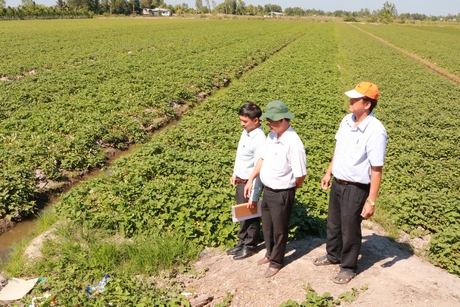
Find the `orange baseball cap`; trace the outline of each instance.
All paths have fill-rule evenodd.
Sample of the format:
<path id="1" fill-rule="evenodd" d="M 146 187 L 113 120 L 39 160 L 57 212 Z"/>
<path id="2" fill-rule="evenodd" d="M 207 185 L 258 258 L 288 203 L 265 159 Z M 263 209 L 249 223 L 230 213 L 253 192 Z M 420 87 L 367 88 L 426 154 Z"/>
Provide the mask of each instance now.
<path id="1" fill-rule="evenodd" d="M 372 99 L 377 100 L 380 94 L 379 93 L 378 88 L 375 84 L 368 82 L 360 82 L 354 89 L 346 92 L 345 93 L 348 97 L 353 98 L 358 98 L 367 97 Z"/>

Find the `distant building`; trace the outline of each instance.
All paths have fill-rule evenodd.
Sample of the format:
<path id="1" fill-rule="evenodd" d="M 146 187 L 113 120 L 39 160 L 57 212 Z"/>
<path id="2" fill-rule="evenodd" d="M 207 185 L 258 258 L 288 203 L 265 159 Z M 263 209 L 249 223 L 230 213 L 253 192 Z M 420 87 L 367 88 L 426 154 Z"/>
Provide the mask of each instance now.
<path id="1" fill-rule="evenodd" d="M 144 8 L 142 14 L 145 15 L 161 16 L 171 16 L 171 12 L 169 9 L 161 8 L 149 9 L 151 8 Z"/>
<path id="2" fill-rule="evenodd" d="M 264 17 L 279 17 L 284 15 L 283 13 L 277 12 L 270 12 L 270 15 L 264 15 Z"/>

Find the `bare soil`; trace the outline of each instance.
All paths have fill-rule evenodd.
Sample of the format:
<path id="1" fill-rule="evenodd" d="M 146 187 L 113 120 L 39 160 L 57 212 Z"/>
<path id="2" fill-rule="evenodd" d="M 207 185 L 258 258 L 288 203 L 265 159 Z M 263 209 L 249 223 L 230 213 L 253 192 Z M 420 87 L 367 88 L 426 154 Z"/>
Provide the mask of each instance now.
<path id="1" fill-rule="evenodd" d="M 11 229 L 15 226 L 16 223 L 9 220 L 10 219 L 3 218 L 5 219 L 0 219 L 0 234 L 7 231 Z"/>
<path id="2" fill-rule="evenodd" d="M 265 250 L 262 244 L 258 254 L 246 259 L 235 261 L 223 251 L 215 249 L 205 250 L 195 266 L 197 270 L 204 272 L 199 279 L 184 276 L 180 278 L 185 284 L 188 292 L 195 293 L 197 297 L 208 295 L 214 299 L 205 306 L 215 306 L 223 301 L 231 292 L 231 302 L 229 306 L 277 306 L 289 300 L 294 300 L 300 303 L 305 301 L 304 285 L 309 284 L 320 297 L 327 292 L 336 300 L 340 294 L 357 289 L 361 293 L 353 302 L 341 302 L 341 306 L 437 306 L 460 306 L 460 279 L 444 270 L 437 267 L 415 255 L 409 243 L 393 242 L 376 224 L 366 221 L 363 230 L 363 243 L 357 276 L 345 285 L 334 284 L 333 279 L 339 271 L 339 265 L 316 266 L 312 263 L 315 258 L 325 254 L 325 239 L 310 237 L 288 243 L 285 259 L 285 265 L 278 274 L 270 278 L 263 277 L 268 264 L 258 266 L 256 261 L 264 256 Z"/>

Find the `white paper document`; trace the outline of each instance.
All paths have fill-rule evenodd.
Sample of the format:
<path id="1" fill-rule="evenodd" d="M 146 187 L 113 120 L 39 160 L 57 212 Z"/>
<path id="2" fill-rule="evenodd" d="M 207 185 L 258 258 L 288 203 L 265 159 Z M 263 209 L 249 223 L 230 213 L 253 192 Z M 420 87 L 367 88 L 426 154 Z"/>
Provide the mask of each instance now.
<path id="1" fill-rule="evenodd" d="M 0 291 L 0 300 L 7 301 L 14 300 L 18 300 L 25 296 L 34 286 L 38 282 L 38 278 L 27 280 L 20 279 L 16 278 L 12 278 L 14 279 L 9 280 L 8 284 Z"/>

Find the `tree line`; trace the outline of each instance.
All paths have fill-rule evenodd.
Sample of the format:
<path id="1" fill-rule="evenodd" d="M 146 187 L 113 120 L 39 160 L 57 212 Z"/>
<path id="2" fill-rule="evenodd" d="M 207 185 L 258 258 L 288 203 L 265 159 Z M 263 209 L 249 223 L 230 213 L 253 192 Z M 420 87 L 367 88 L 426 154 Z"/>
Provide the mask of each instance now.
<path id="1" fill-rule="evenodd" d="M 36 4 L 34 0 L 22 0 L 22 5 L 16 8 L 6 7 L 6 0 L 0 0 L 0 16 L 4 19 L 48 18 L 83 17 L 91 17 L 96 14 L 103 14 L 110 15 L 114 14 L 121 15 L 142 14 L 143 8 L 167 8 L 175 15 L 188 14 L 219 14 L 265 16 L 270 16 L 275 13 L 279 13 L 285 16 L 311 16 L 342 17 L 346 21 L 352 21 L 365 20 L 371 22 L 382 22 L 387 23 L 396 21 L 403 22 L 407 20 L 432 21 L 443 20 L 460 21 L 460 12 L 456 15 L 450 14 L 446 16 L 435 16 L 416 13 L 408 13 L 398 14 L 395 5 L 386 1 L 381 9 L 372 11 L 366 8 L 356 11 L 337 10 L 333 12 L 313 9 L 305 9 L 298 7 L 288 7 L 283 10 L 281 6 L 275 4 L 255 5 L 246 5 L 243 0 L 226 0 L 217 4 L 215 0 L 195 0 L 195 7 L 191 8 L 186 2 L 174 6 L 166 3 L 162 0 L 56 0 L 56 5 L 49 7 Z"/>

